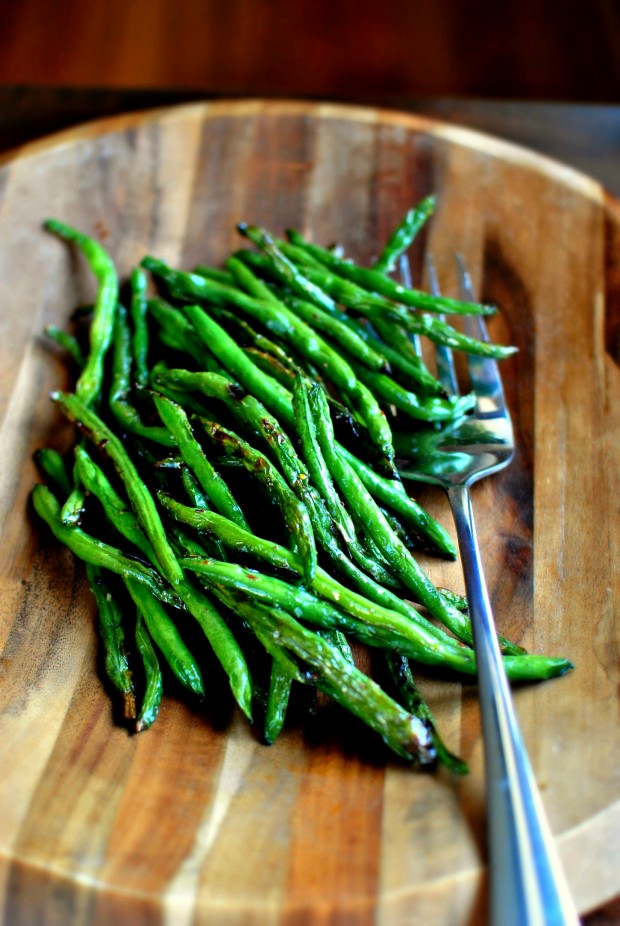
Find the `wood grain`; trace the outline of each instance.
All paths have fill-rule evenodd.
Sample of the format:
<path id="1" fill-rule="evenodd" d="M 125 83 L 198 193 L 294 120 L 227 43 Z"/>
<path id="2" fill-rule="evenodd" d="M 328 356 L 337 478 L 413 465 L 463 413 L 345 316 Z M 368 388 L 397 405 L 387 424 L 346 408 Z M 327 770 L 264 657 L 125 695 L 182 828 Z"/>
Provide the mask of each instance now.
<path id="1" fill-rule="evenodd" d="M 294 224 L 319 241 L 341 240 L 354 257 L 367 261 L 408 206 L 427 191 L 439 193 L 439 209 L 428 235 L 446 288 L 453 286 L 452 251 L 463 253 L 484 296 L 502 308 L 492 333 L 521 347 L 518 356 L 503 367 L 518 434 L 518 457 L 510 469 L 476 488 L 474 501 L 492 596 L 502 629 L 529 648 L 567 656 L 577 665 L 569 677 L 516 691 L 517 710 L 579 908 L 586 912 L 617 893 L 620 814 L 618 694 L 618 527 L 620 212 L 595 182 L 560 165 L 495 139 L 421 118 L 375 110 L 254 101 L 190 106 L 103 121 L 24 148 L 0 167 L 0 455 L 0 509 L 4 526 L 0 612 L 1 907 L 4 924 L 256 924 L 462 924 L 484 922 L 484 825 L 479 727 L 474 687 L 419 674 L 448 741 L 473 767 L 467 779 L 423 775 L 402 766 L 332 709 L 308 727 L 291 729 L 270 749 L 226 707 L 201 712 L 169 698 L 153 730 L 131 738 L 114 722 L 107 694 L 98 674 L 92 603 L 80 568 L 31 520 L 27 499 L 36 476 L 30 455 L 38 445 L 64 446 L 69 436 L 46 396 L 67 381 L 61 359 L 40 340 L 45 323 L 64 323 L 73 307 L 93 294 L 87 271 L 64 246 L 40 230 L 43 218 L 52 214 L 104 239 L 124 275 L 146 251 L 188 267 L 195 260 L 219 262 L 236 243 L 234 223 L 244 218 L 278 229 Z M 427 563 L 437 581 L 462 589 L 458 565 Z M 448 523 L 447 504 L 435 492 L 424 491 L 424 501 Z"/>

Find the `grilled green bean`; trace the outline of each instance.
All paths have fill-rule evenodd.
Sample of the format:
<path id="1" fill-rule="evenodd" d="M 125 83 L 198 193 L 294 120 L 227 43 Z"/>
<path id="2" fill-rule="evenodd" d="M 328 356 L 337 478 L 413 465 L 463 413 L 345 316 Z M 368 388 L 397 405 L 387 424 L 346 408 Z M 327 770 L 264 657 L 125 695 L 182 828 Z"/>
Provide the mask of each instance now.
<path id="1" fill-rule="evenodd" d="M 408 659 L 403 656 L 392 653 L 386 653 L 386 659 L 389 670 L 398 691 L 398 699 L 405 709 L 420 719 L 428 728 L 437 755 L 438 761 L 455 774 L 465 774 L 469 771 L 467 764 L 446 747 L 439 733 L 432 712 L 415 682 Z"/>
<path id="2" fill-rule="evenodd" d="M 206 496 L 202 491 L 196 479 L 190 469 L 184 464 L 181 471 L 181 475 L 183 486 L 194 508 L 198 508 L 210 510 L 211 506 Z M 219 560 L 226 560 L 226 554 L 224 546 L 216 536 L 206 537 L 201 535 L 200 539 L 207 553 L 213 553 Z M 158 493 L 158 498 L 161 505 L 163 494 L 160 489 Z"/>
<path id="3" fill-rule="evenodd" d="M 218 323 L 211 318 L 204 309 L 198 306 L 185 306 L 184 311 L 194 326 L 201 340 L 218 359 L 230 374 L 249 392 L 256 396 L 286 427 L 294 427 L 290 393 L 273 378 L 262 372 L 247 356 Z"/>
<path id="4" fill-rule="evenodd" d="M 414 393 L 405 389 L 390 377 L 367 369 L 353 361 L 355 374 L 365 384 L 384 406 L 393 406 L 399 411 L 416 420 L 431 422 L 442 422 L 451 421 L 470 411 L 473 407 L 475 400 L 474 395 L 467 395 L 455 397 L 424 396 L 420 397 Z"/>
<path id="5" fill-rule="evenodd" d="M 210 355 L 205 351 L 200 349 L 200 340 L 197 336 L 194 328 L 184 315 L 161 298 L 150 298 L 147 303 L 148 312 L 156 321 L 159 327 L 159 338 L 165 346 L 173 350 L 188 353 L 196 363 L 203 365 L 208 363 Z"/>
<path id="6" fill-rule="evenodd" d="M 88 433 L 90 437 L 112 460 L 124 484 L 127 494 L 141 526 L 152 545 L 158 569 L 199 623 L 228 676 L 233 693 L 239 705 L 248 717 L 251 713 L 251 680 L 245 659 L 238 644 L 229 628 L 209 601 L 199 595 L 185 579 L 174 552 L 168 541 L 153 498 L 119 440 L 93 411 L 82 405 L 76 396 L 56 392 L 53 396 L 67 416 Z"/>
<path id="7" fill-rule="evenodd" d="M 76 386 L 76 395 L 87 407 L 98 401 L 102 384 L 104 359 L 112 340 L 114 319 L 118 297 L 118 279 L 115 266 L 110 256 L 98 242 L 64 223 L 54 219 L 48 219 L 45 223 L 46 228 L 66 240 L 75 243 L 87 259 L 90 267 L 98 282 L 98 291 L 90 331 L 90 349 Z"/>
<path id="8" fill-rule="evenodd" d="M 204 696 L 204 685 L 200 669 L 195 659 L 183 641 L 177 628 L 159 601 L 146 590 L 144 586 L 128 578 L 125 583 L 133 601 L 143 618 L 149 634 L 177 678 L 188 689 L 198 696 Z"/>
<path id="9" fill-rule="evenodd" d="M 443 553 L 455 559 L 456 549 L 450 536 L 446 530 L 407 494 L 401 480 L 390 480 L 382 477 L 342 446 L 338 445 L 338 452 L 342 454 L 355 471 L 367 489 L 375 499 L 393 510 L 406 520 L 416 532 L 427 538 Z"/>
<path id="10" fill-rule="evenodd" d="M 273 296 L 271 300 L 255 298 L 233 287 L 229 287 L 212 280 L 173 270 L 162 262 L 150 258 L 145 263 L 153 272 L 162 277 L 175 295 L 185 298 L 195 298 L 214 302 L 219 305 L 234 305 L 250 315 L 293 346 L 331 380 L 339 391 L 349 398 L 354 407 L 362 416 L 371 434 L 388 460 L 393 458 L 391 434 L 385 418 L 371 392 L 360 382 L 348 362 L 318 335 L 300 318 Z M 234 266 L 243 267 L 238 261 Z M 190 319 L 197 324 L 191 314 Z"/>
<path id="11" fill-rule="evenodd" d="M 476 669 L 473 650 L 433 634 L 433 625 L 427 622 L 426 628 L 385 609 L 376 608 L 355 593 L 351 593 L 345 603 L 341 596 L 336 605 L 316 597 L 302 588 L 230 563 L 221 563 L 196 557 L 185 557 L 178 560 L 183 567 L 195 572 L 215 591 L 221 586 L 245 594 L 257 604 L 261 602 L 290 612 L 300 619 L 327 629 L 338 629 L 370 646 L 402 653 L 419 662 L 430 665 L 441 665 L 467 675 L 475 675 Z M 522 653 L 502 656 L 508 678 L 517 681 L 548 679 L 564 674 L 573 667 L 567 659 Z"/>
<path id="12" fill-rule="evenodd" d="M 395 269 L 398 260 L 403 253 L 408 250 L 420 230 L 434 211 L 436 203 L 435 197 L 431 195 L 425 198 L 408 212 L 390 236 L 380 255 L 374 263 L 373 268 L 376 272 L 387 275 Z"/>
<path id="13" fill-rule="evenodd" d="M 372 321 L 379 319 L 393 322 L 413 334 L 424 335 L 433 341 L 468 353 L 499 359 L 503 359 L 515 353 L 516 347 L 499 345 L 468 337 L 437 317 L 413 311 L 409 308 L 363 289 L 350 281 L 331 272 L 327 269 L 319 271 L 312 265 L 304 265 L 303 273 L 280 253 L 276 263 L 274 255 L 277 250 L 269 238 L 259 236 L 255 239 L 257 243 L 262 241 L 266 255 L 246 256 L 243 251 L 243 258 L 254 268 L 260 268 L 273 273 L 276 279 L 289 285 L 293 291 L 329 312 L 337 312 L 339 303 Z M 288 268 L 284 271 L 282 261 L 286 261 Z"/>
<path id="14" fill-rule="evenodd" d="M 37 462 L 53 488 L 35 487 L 33 506 L 55 535 L 85 562 L 97 603 L 107 671 L 132 714 L 132 681 L 124 645 L 125 624 L 115 595 L 120 576 L 136 609 L 134 654 L 143 665 L 142 695 L 136 730 L 152 724 L 161 703 L 164 661 L 193 694 L 205 694 L 199 665 L 184 641 L 184 620 L 196 619 L 224 669 L 239 708 L 250 718 L 254 698 L 264 708 L 264 741 L 273 742 L 284 725 L 292 682 L 311 683 L 373 727 L 398 754 L 430 765 L 438 759 L 458 774 L 467 769 L 445 746 L 411 672 L 410 660 L 472 677 L 477 671 L 464 598 L 435 587 L 410 554 L 420 540 L 453 557 L 450 535 L 408 496 L 395 468 L 391 425 L 411 416 L 433 424 L 432 433 L 445 433 L 453 418 L 467 412 L 469 398 L 449 399 L 413 348 L 409 336 L 418 334 L 467 352 L 502 358 L 513 349 L 470 339 L 429 312 L 489 314 L 490 306 L 432 297 L 386 276 L 433 209 L 430 197 L 404 218 L 370 271 L 289 231 L 289 242 L 276 240 L 260 228 L 243 225 L 238 228 L 260 251 L 237 251 L 222 270 L 200 267 L 193 273 L 181 272 L 150 256 L 141 262 L 170 292 L 170 301 L 147 298 L 144 271 L 132 272 L 130 314 L 118 302 L 118 281 L 110 258 L 99 244 L 66 225 L 51 220 L 47 227 L 80 246 L 98 281 L 88 355 L 80 359 L 75 338 L 52 332 L 82 366 L 75 394 L 53 393 L 53 398 L 84 435 L 76 450 L 72 481 L 60 455 L 43 451 Z M 281 513 L 290 548 L 250 532 L 233 469 L 240 464 L 260 479 Z M 551 678 L 572 668 L 568 661 L 528 654 L 499 637 L 508 678 L 519 680 Z M 349 640 L 382 649 L 403 707 L 354 667 Z M 80 525 L 95 523 L 100 504 L 104 514 L 105 544 Z M 88 440 L 112 462 L 119 481 L 89 455 Z M 217 468 L 229 467 L 226 483 L 205 452 L 207 437 L 216 443 Z M 431 446 L 431 428 L 417 426 L 417 447 Z M 244 649 L 261 680 L 254 689 Z M 123 441 L 108 423 L 115 419 L 130 439 Z M 180 504 L 167 493 L 182 492 L 194 507 Z M 166 448 L 163 461 L 153 452 L 158 443 Z M 423 606 L 421 614 L 406 597 L 414 598 Z"/>
<path id="15" fill-rule="evenodd" d="M 121 498 L 99 466 L 92 459 L 84 447 L 79 445 L 75 449 L 76 465 L 80 479 L 86 490 L 98 499 L 110 521 L 123 537 L 127 539 L 138 548 L 149 561 L 154 562 L 155 556 L 151 543 L 147 539 L 136 517 L 126 501 Z"/>
<path id="16" fill-rule="evenodd" d="M 313 419 L 309 407 L 305 384 L 298 378 L 293 394 L 293 404 L 299 434 L 304 455 L 308 465 L 313 483 L 324 501 L 328 513 L 341 536 L 350 555 L 364 571 L 377 581 L 388 585 L 392 584 L 392 577 L 381 561 L 369 556 L 360 543 L 358 539 L 353 521 L 335 488 L 318 443 Z M 342 560 L 338 552 L 334 550 L 335 539 L 332 539 L 330 529 L 324 529 L 319 532 L 323 548 L 341 566 Z M 310 508 L 315 520 L 321 517 L 314 504 L 310 504 Z"/>
<path id="17" fill-rule="evenodd" d="M 273 452 L 291 488 L 302 487 L 308 478 L 306 467 L 297 454 L 291 441 L 276 418 L 269 412 L 261 402 L 227 377 L 214 373 L 193 372 L 181 369 L 170 369 L 155 372 L 154 381 L 156 386 L 171 386 L 178 390 L 189 390 L 196 391 L 207 397 L 216 399 L 224 403 L 237 420 L 248 426 L 253 433 L 264 439 Z"/>
<path id="18" fill-rule="evenodd" d="M 148 304 L 146 295 L 147 289 L 147 281 L 146 276 L 139 268 L 135 268 L 130 276 L 131 291 L 130 312 L 133 324 L 133 334 L 131 340 L 132 355 L 134 371 L 134 382 L 140 387 L 146 387 L 149 381 L 148 362 L 148 326 L 147 322 Z"/>
<path id="19" fill-rule="evenodd" d="M 122 612 L 105 578 L 102 570 L 92 564 L 86 564 L 86 573 L 97 607 L 97 622 L 102 644 L 106 674 L 113 686 L 121 693 L 123 700 L 123 711 L 125 719 L 132 720 L 136 717 L 135 695 L 132 676 L 125 649 L 125 638 L 122 620 Z"/>
<path id="20" fill-rule="evenodd" d="M 208 459 L 195 435 L 187 415 L 181 406 L 164 396 L 156 394 L 154 398 L 156 406 L 162 419 L 173 436 L 183 459 L 195 475 L 203 490 L 216 509 L 246 528 L 247 522 L 242 511 L 220 473 L 216 471 Z"/>
<path id="21" fill-rule="evenodd" d="M 228 454 L 233 456 L 253 475 L 264 485 L 270 495 L 278 504 L 284 521 L 303 563 L 306 580 L 311 583 L 316 571 L 317 554 L 311 522 L 304 504 L 300 501 L 270 462 L 260 451 L 256 450 L 232 432 L 221 426 L 203 419 L 201 423 L 211 438 Z"/>
<path id="22" fill-rule="evenodd" d="M 72 483 L 68 474 L 64 459 L 59 452 L 52 448 L 42 448 L 35 451 L 34 458 L 36 464 L 43 476 L 53 484 L 61 493 L 63 497 L 68 496 L 72 489 Z"/>
<path id="23" fill-rule="evenodd" d="M 290 674 L 280 664 L 277 659 L 273 659 L 272 663 L 267 703 L 266 708 L 264 730 L 264 739 L 268 744 L 272 744 L 281 732 L 284 724 L 289 701 L 292 682 Z"/>
<path id="24" fill-rule="evenodd" d="M 109 408 L 120 426 L 130 432 L 149 439 L 166 447 L 175 447 L 175 442 L 168 429 L 162 426 L 149 426 L 144 423 L 138 411 L 131 403 L 128 397 L 131 387 L 131 372 L 132 368 L 131 337 L 126 318 L 126 311 L 123 305 L 118 305 L 114 329 L 114 342 L 111 385 L 110 389 Z"/>
<path id="25" fill-rule="evenodd" d="M 46 326 L 45 331 L 46 336 L 52 340 L 68 354 L 81 371 L 84 367 L 86 361 L 81 347 L 77 339 L 70 333 L 61 329 L 55 325 L 51 324 Z"/>
<path id="26" fill-rule="evenodd" d="M 66 546 L 80 559 L 87 563 L 106 569 L 123 577 L 131 577 L 146 585 L 156 597 L 176 607 L 183 607 L 181 599 L 162 580 L 157 572 L 137 560 L 131 559 L 112 546 L 94 538 L 77 527 L 65 527 L 60 520 L 60 507 L 54 495 L 46 486 L 36 485 L 32 493 L 33 505 L 38 515 L 47 523 L 55 537 Z"/>
<path id="27" fill-rule="evenodd" d="M 432 742 L 425 725 L 403 709 L 374 682 L 352 665 L 339 649 L 317 634 L 303 627 L 289 612 L 259 606 L 245 611 L 248 621 L 276 634 L 283 645 L 310 666 L 313 671 L 306 677 L 315 685 L 377 732 L 392 750 L 405 759 L 416 759 L 423 765 L 435 764 L 435 754 Z"/>
<path id="28" fill-rule="evenodd" d="M 497 312 L 494 306 L 437 296 L 417 289 L 410 289 L 396 282 L 382 272 L 360 266 L 352 262 L 341 259 L 328 250 L 308 242 L 296 232 L 290 231 L 289 236 L 299 250 L 295 252 L 301 256 L 305 250 L 312 258 L 321 263 L 334 275 L 354 284 L 359 290 L 357 298 L 364 299 L 363 292 L 371 297 L 372 303 L 380 307 L 388 307 L 387 299 L 397 303 L 428 312 L 457 315 L 462 314 L 475 314 L 488 315 Z M 350 294 L 348 298 L 353 298 L 354 290 L 348 287 L 339 288 L 337 282 L 326 277 L 324 288 L 332 295 L 337 292 Z M 321 272 L 316 268 L 316 264 L 308 262 L 304 267 L 310 279 L 321 285 L 319 281 Z M 379 298 L 378 294 L 386 298 Z"/>
<path id="29" fill-rule="evenodd" d="M 382 550 L 405 585 L 425 607 L 457 636 L 469 644 L 472 640 L 471 629 L 468 621 L 459 611 L 447 604 L 430 580 L 418 565 L 402 542 L 395 534 L 355 471 L 343 456 L 337 452 L 329 411 L 323 392 L 320 387 L 311 387 L 310 400 L 313 411 L 319 444 L 335 481 L 365 524 L 369 534 L 377 545 Z"/>
<path id="30" fill-rule="evenodd" d="M 149 728 L 155 720 L 160 708 L 163 692 L 163 681 L 159 662 L 141 613 L 137 610 L 135 634 L 136 647 L 142 663 L 145 682 L 145 689 L 140 712 L 136 721 L 135 728 L 137 733 Z"/>

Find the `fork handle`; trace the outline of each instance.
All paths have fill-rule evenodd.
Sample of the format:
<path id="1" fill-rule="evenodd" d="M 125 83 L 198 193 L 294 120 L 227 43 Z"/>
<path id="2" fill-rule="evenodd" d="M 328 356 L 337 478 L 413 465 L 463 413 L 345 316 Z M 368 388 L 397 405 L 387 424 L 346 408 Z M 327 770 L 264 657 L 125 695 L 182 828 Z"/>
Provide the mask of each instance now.
<path id="1" fill-rule="evenodd" d="M 519 728 L 502 660 L 478 546 L 469 491 L 466 485 L 455 485 L 447 490 L 455 522 L 471 617 L 477 663 L 480 706 L 485 759 L 490 888 L 490 922 L 495 926 L 554 926 L 580 923 L 566 882 Z"/>

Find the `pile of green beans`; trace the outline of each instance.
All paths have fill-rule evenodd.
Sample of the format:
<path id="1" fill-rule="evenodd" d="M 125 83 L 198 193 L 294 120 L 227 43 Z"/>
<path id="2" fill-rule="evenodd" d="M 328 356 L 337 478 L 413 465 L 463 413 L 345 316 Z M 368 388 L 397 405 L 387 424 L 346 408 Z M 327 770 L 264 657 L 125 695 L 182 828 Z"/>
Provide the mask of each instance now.
<path id="1" fill-rule="evenodd" d="M 307 694 L 318 689 L 376 731 L 398 756 L 424 765 L 443 764 L 458 774 L 467 770 L 464 762 L 447 749 L 412 672 L 415 666 L 429 666 L 451 677 L 475 677 L 476 667 L 466 600 L 433 584 L 415 559 L 417 550 L 453 559 L 456 553 L 449 533 L 410 497 L 399 478 L 394 448 L 395 434 L 432 434 L 470 410 L 472 397 L 449 397 L 414 349 L 418 334 L 465 351 L 503 358 L 512 349 L 464 337 L 438 316 L 493 312 L 491 307 L 443 298 L 403 286 L 388 275 L 434 208 L 430 197 L 406 214 L 372 268 L 364 268 L 290 230 L 285 241 L 243 224 L 238 230 L 256 249 L 241 248 L 220 268 L 198 267 L 190 274 L 147 255 L 122 288 L 112 259 L 96 241 L 55 219 L 45 227 L 80 250 L 98 282 L 87 341 L 51 326 L 46 333 L 64 349 L 77 374 L 73 392 L 55 392 L 51 398 L 80 434 L 68 452 L 46 447 L 35 454 L 43 481 L 33 489 L 33 507 L 55 536 L 83 561 L 95 600 L 105 673 L 130 725 L 138 732 L 155 722 L 165 686 L 179 683 L 196 699 L 220 697 L 223 674 L 242 713 L 261 725 L 264 742 L 274 742 L 292 710 L 313 703 Z M 507 673 L 514 680 L 538 680 L 560 675 L 571 667 L 565 659 L 527 654 L 520 646 L 500 637 Z M 370 648 L 373 679 L 356 666 L 359 646 Z"/>

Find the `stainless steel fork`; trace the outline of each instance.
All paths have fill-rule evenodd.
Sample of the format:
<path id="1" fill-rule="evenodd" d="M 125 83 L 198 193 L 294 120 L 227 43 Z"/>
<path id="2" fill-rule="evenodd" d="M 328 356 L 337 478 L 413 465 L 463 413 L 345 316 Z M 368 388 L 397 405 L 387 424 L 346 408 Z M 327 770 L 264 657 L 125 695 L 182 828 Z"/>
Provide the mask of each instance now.
<path id="1" fill-rule="evenodd" d="M 485 761 L 490 887 L 490 915 L 492 926 L 547 926 L 579 922 L 564 876 L 521 735 L 503 665 L 477 541 L 469 489 L 474 482 L 507 466 L 513 457 L 513 431 L 496 362 L 471 355 L 468 359 L 470 383 L 477 400 L 473 413 L 440 432 L 426 436 L 418 458 L 401 471 L 403 476 L 440 485 L 447 491 L 455 522 L 474 636 Z M 458 388 L 450 351 L 438 348 L 437 373 L 447 391 L 456 393 Z M 464 333 L 488 341 L 486 325 L 479 316 L 464 317 Z M 471 281 L 462 261 L 457 258 L 461 298 L 474 301 Z M 439 292 L 432 262 L 428 264 L 431 291 Z"/>

